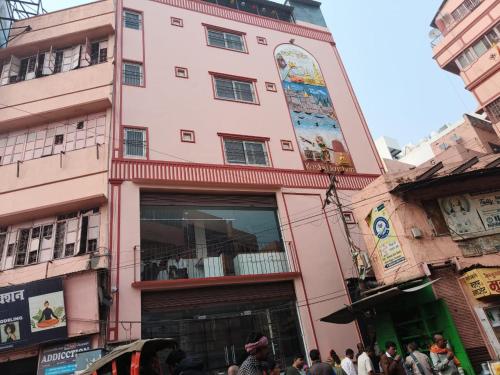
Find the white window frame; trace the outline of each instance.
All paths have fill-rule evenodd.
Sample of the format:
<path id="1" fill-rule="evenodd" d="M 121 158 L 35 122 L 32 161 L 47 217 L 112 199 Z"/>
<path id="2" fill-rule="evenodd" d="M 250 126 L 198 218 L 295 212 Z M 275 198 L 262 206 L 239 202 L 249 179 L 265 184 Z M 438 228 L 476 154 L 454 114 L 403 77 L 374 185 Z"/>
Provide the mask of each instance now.
<path id="1" fill-rule="evenodd" d="M 213 27 L 208 26 L 206 27 L 207 37 L 207 44 L 212 47 L 221 48 L 239 52 L 247 52 L 247 49 L 245 41 L 244 34 L 233 32 L 218 29 Z M 222 36 L 221 43 L 223 40 L 223 45 L 215 44 L 211 44 L 210 32 L 215 33 L 220 33 Z M 234 43 L 230 39 L 230 37 L 238 37 L 241 44 L 241 49 L 230 47 L 231 43 Z"/>
<path id="2" fill-rule="evenodd" d="M 270 159 L 269 154 L 268 145 L 266 141 L 246 139 L 241 139 L 226 137 L 223 138 L 224 153 L 225 163 L 232 165 L 242 165 L 264 167 L 270 167 Z M 242 143 L 246 162 L 245 163 L 233 162 L 229 161 L 227 150 L 227 142 L 238 142 Z M 262 145 L 265 160 L 265 164 L 251 163 L 249 161 L 249 156 L 247 150 L 248 144 L 258 144 Z"/>
<path id="3" fill-rule="evenodd" d="M 125 28 L 133 30 L 141 30 L 143 26 L 142 23 L 142 13 L 127 9 L 123 9 L 123 22 L 124 28 Z M 131 21 L 130 20 L 127 16 L 128 14 L 132 15 L 137 16 L 137 27 L 131 26 L 127 26 L 127 21 Z M 135 19 L 131 22 L 135 23 Z"/>
<path id="4" fill-rule="evenodd" d="M 215 97 L 218 99 L 238 102 L 247 103 L 258 104 L 255 83 L 254 81 L 233 79 L 215 75 L 213 77 L 213 81 Z M 231 82 L 234 97 L 232 98 L 225 97 L 218 94 L 217 81 L 222 81 Z M 250 101 L 238 98 L 238 93 L 237 84 L 245 84 L 250 86 L 251 90 L 252 100 Z"/>
<path id="5" fill-rule="evenodd" d="M 125 85 L 133 86 L 138 87 L 144 87 L 143 66 L 141 63 L 124 61 L 123 63 L 122 72 L 122 83 Z M 130 82 L 126 82 L 126 73 L 125 75 L 126 70 L 126 66 L 140 67 L 139 68 L 139 84 L 132 83 Z"/>
<path id="6" fill-rule="evenodd" d="M 148 144 L 147 133 L 146 129 L 143 129 L 131 127 L 124 127 L 123 130 L 123 156 L 127 158 L 142 159 L 147 159 L 147 152 Z M 142 133 L 143 140 L 142 151 L 142 155 L 132 155 L 127 153 L 128 147 L 128 132 L 133 132 Z M 138 146 L 133 146 L 136 147 Z"/>

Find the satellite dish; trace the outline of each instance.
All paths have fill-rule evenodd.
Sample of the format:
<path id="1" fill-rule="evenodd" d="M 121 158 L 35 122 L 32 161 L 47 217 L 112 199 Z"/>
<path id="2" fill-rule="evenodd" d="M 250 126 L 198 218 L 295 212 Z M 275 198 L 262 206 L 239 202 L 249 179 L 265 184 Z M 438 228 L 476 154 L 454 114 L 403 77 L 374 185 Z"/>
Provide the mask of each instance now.
<path id="1" fill-rule="evenodd" d="M 431 40 L 433 40 L 441 36 L 441 32 L 437 29 L 436 28 L 432 28 L 428 35 Z"/>

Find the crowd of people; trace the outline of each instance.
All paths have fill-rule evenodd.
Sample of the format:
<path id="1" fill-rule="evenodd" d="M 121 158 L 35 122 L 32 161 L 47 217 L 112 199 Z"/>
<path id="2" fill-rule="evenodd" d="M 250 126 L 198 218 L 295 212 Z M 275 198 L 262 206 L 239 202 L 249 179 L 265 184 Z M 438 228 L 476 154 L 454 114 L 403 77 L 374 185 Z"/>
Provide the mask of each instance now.
<path id="1" fill-rule="evenodd" d="M 324 362 L 318 349 L 311 350 L 309 354 L 311 366 L 307 367 L 305 355 L 299 354 L 295 355 L 289 367 L 282 369 L 279 362 L 272 358 L 267 337 L 259 334 L 250 338 L 245 346 L 245 356 L 242 360 L 240 366 L 232 365 L 227 370 L 227 375 L 279 375 L 284 372 L 284 375 L 373 375 L 381 373 L 385 375 L 463 375 L 459 360 L 451 350 L 445 338 L 441 335 L 435 335 L 433 344 L 430 348 L 430 357 L 419 351 L 417 343 L 411 343 L 407 345 L 408 354 L 406 358 L 397 352 L 397 344 L 390 341 L 385 344 L 385 350 L 381 355 L 377 355 L 373 347 L 365 347 L 358 343 L 357 354 L 351 349 L 345 350 L 345 356 L 342 360 L 333 349 Z M 184 352 L 179 350 L 171 353 L 166 361 L 172 375 L 205 375 L 202 362 L 187 358 Z"/>

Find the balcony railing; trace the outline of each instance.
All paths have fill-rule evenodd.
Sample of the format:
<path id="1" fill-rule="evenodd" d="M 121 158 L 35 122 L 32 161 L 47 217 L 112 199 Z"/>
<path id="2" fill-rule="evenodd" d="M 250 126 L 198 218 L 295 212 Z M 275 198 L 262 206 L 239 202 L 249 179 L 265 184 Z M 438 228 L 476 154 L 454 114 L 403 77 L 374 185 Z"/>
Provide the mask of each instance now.
<path id="1" fill-rule="evenodd" d="M 459 23 L 464 19 L 478 7 L 485 0 L 464 0 L 459 6 L 449 13 L 440 13 L 436 16 L 435 21 L 436 26 L 442 33 L 445 36 Z"/>
<path id="2" fill-rule="evenodd" d="M 294 272 L 299 272 L 296 253 L 291 243 L 287 243 L 287 252 L 282 244 L 274 242 L 269 244 L 253 246 L 244 245 L 236 241 L 229 241 L 215 247 L 204 245 L 199 245 L 190 249 L 186 248 L 173 250 L 165 248 L 150 248 L 136 249 L 140 255 L 140 281 L 192 279 L 231 276 L 258 275 Z"/>

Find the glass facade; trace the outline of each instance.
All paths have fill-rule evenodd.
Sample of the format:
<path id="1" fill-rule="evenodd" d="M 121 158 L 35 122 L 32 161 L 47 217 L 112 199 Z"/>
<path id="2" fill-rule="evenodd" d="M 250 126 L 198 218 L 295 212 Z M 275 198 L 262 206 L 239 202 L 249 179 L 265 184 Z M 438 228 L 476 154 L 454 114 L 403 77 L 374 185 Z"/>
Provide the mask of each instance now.
<path id="1" fill-rule="evenodd" d="M 192 204 L 188 204 L 184 201 L 177 202 L 141 204 L 141 280 L 168 280 L 188 278 L 198 278 L 276 273 L 289 271 L 288 264 L 279 227 L 276 207 L 257 207 L 236 206 L 227 205 L 222 202 L 223 197 L 215 197 L 211 203 L 209 198 L 197 205 L 197 195 L 192 195 Z"/>

